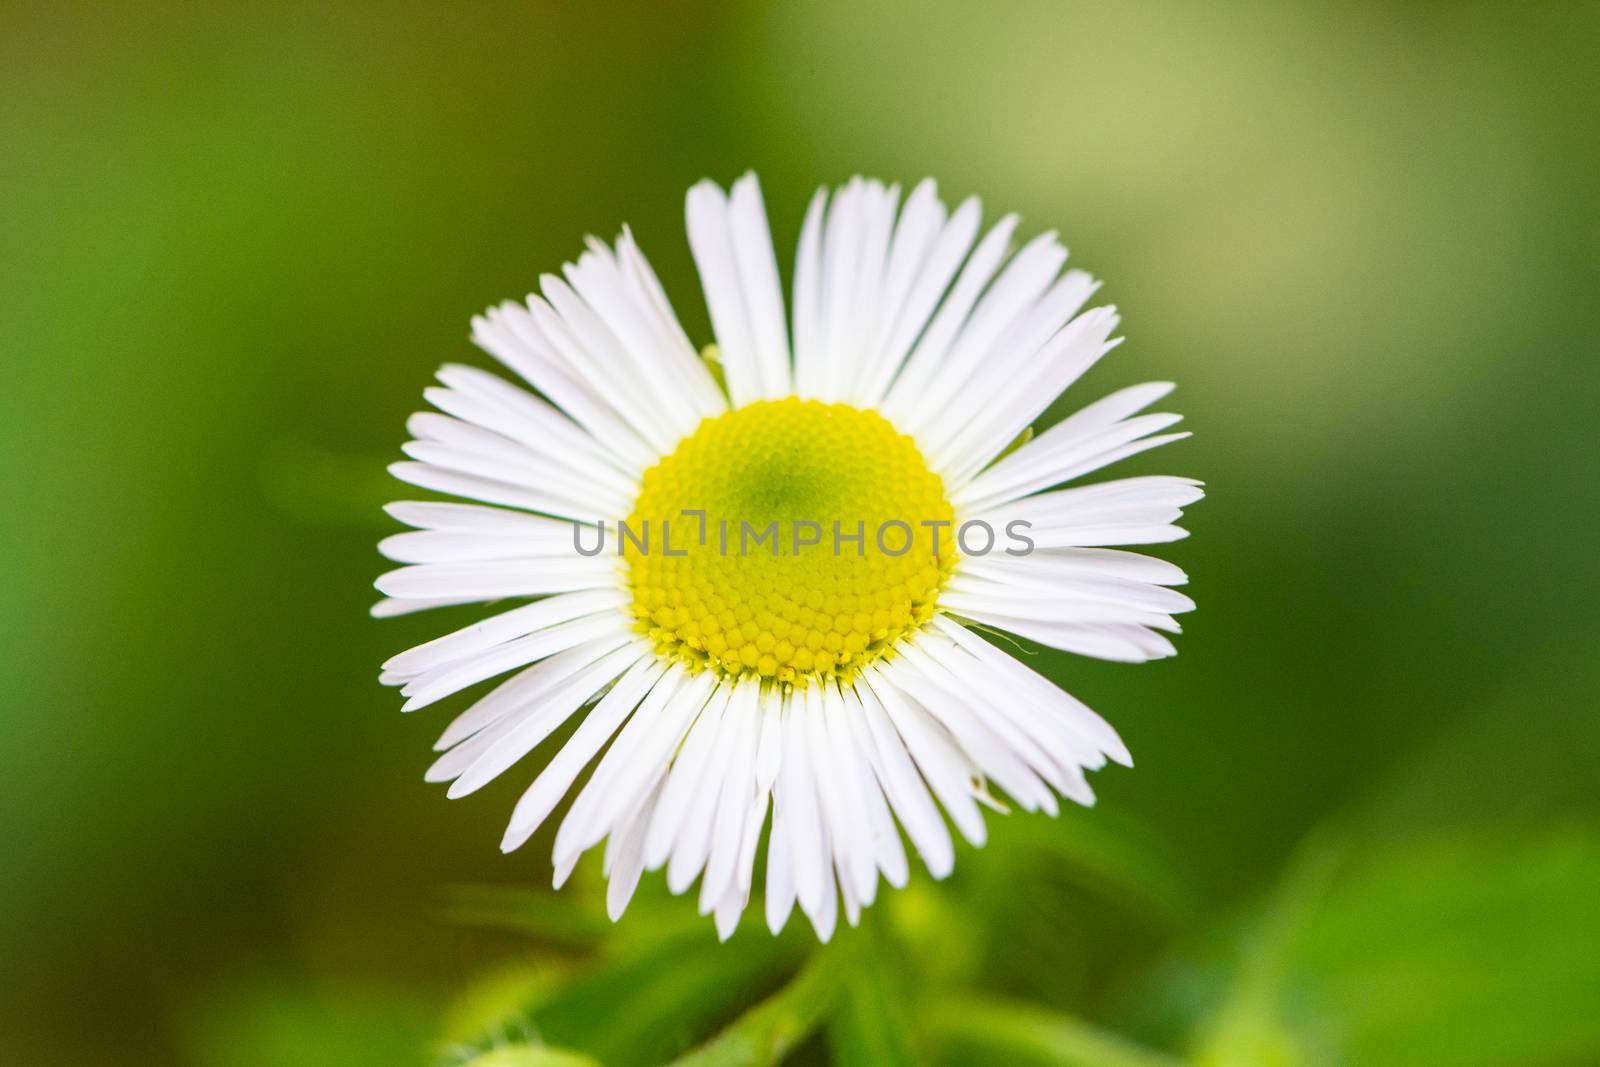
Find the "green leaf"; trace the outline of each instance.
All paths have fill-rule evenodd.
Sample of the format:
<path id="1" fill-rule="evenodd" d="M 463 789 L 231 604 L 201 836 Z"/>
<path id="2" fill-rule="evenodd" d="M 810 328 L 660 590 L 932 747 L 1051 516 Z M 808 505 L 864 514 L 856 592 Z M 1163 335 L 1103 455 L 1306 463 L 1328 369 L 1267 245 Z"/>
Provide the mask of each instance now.
<path id="1" fill-rule="evenodd" d="M 1427 1063 L 1432 1067 L 1593 1062 L 1600 1060 L 1600 838 L 1593 826 L 1546 833 L 1534 838 L 1480 833 L 1397 850 L 1351 872 L 1310 923 L 1295 948 L 1297 958 L 1316 973 L 1314 984 L 1326 1003 L 1337 1005 L 1348 1061 L 1375 1066 Z"/>
<path id="2" fill-rule="evenodd" d="M 1289 981 L 1291 943 L 1308 921 L 1321 899 L 1338 856 L 1324 838 L 1313 838 L 1302 847 L 1285 878 L 1257 921 L 1246 927 L 1235 972 L 1218 1010 L 1205 1026 L 1197 1058 L 1200 1067 L 1292 1067 L 1308 1062 L 1304 1045 L 1283 1021 L 1278 1006 L 1279 993 Z"/>
<path id="3" fill-rule="evenodd" d="M 1265 950 L 1246 955 L 1233 992 L 1200 1037 L 1199 1062 L 1206 1065 L 1358 1063 L 1372 1067 L 1488 1067 L 1593 1062 L 1600 1057 L 1600 955 L 1600 917 L 1594 890 L 1600 883 L 1600 831 L 1586 825 L 1539 833 L 1476 831 L 1399 843 L 1347 860 L 1337 872 L 1294 879 L 1271 911 Z"/>
<path id="4" fill-rule="evenodd" d="M 762 1067 L 778 1063 L 816 1029 L 837 999 L 853 965 L 857 962 L 861 938 L 846 930 L 833 945 L 818 952 L 787 986 L 751 1009 L 708 1043 L 673 1061 L 672 1067 Z"/>
<path id="5" fill-rule="evenodd" d="M 555 989 L 527 1012 L 540 1035 L 550 1043 L 586 1050 L 610 1067 L 658 1063 L 697 1040 L 720 1019 L 737 1010 L 792 954 L 791 942 L 770 937 L 763 929 L 721 945 L 708 925 L 661 937 Z"/>
<path id="6" fill-rule="evenodd" d="M 795 940 L 769 937 L 765 931 L 720 944 L 712 930 L 696 918 L 694 925 L 640 928 L 632 939 L 601 948 L 588 962 L 550 962 L 510 967 L 481 981 L 455 1004 L 443 1028 L 447 1048 L 481 1055 L 515 1040 L 532 1040 L 582 1052 L 611 1067 L 660 1063 L 697 1041 L 769 987 L 774 975 L 793 964 Z"/>
<path id="7" fill-rule="evenodd" d="M 581 1053 L 550 1047 L 518 1046 L 495 1049 L 466 1061 L 461 1067 L 601 1067 L 599 1061 Z"/>
<path id="8" fill-rule="evenodd" d="M 845 979 L 839 1000 L 829 1018 L 827 1032 L 829 1045 L 835 1067 L 910 1067 L 927 1062 L 927 1058 L 917 1054 L 910 1020 L 911 1014 L 905 1002 L 904 980 L 897 972 L 894 958 L 885 956 L 886 946 L 878 939 L 869 950 L 860 954 L 856 965 Z M 870 932 L 876 932 L 877 926 L 869 919 Z"/>
<path id="9" fill-rule="evenodd" d="M 446 1048 L 478 1050 L 508 1040 L 525 1039 L 535 1033 L 529 1007 L 538 1004 L 571 977 L 570 968 L 558 963 L 542 961 L 516 963 L 495 970 L 475 980 L 453 1001 L 445 1015 L 441 1031 Z"/>
<path id="10" fill-rule="evenodd" d="M 1182 1067 L 1182 1062 L 1168 1055 L 1141 1046 L 1070 1016 L 1022 1003 L 964 995 L 935 1003 L 924 1009 L 924 1022 L 956 1063 L 982 1065 L 1002 1063 L 1016 1067 L 1027 1063 L 1045 1067 Z"/>

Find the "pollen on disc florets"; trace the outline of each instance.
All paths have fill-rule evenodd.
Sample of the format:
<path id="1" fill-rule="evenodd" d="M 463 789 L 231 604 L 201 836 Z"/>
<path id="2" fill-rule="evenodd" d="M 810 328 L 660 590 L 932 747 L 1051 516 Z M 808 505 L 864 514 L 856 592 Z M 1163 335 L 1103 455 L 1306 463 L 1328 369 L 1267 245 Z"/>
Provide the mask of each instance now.
<path id="1" fill-rule="evenodd" d="M 642 477 L 640 493 L 618 546 L 627 563 L 637 628 L 653 638 L 661 655 L 731 676 L 754 676 L 792 683 L 830 676 L 848 677 L 928 621 L 956 558 L 952 512 L 940 476 L 930 471 L 915 444 L 877 413 L 845 405 L 792 398 L 758 402 L 707 420 Z"/>

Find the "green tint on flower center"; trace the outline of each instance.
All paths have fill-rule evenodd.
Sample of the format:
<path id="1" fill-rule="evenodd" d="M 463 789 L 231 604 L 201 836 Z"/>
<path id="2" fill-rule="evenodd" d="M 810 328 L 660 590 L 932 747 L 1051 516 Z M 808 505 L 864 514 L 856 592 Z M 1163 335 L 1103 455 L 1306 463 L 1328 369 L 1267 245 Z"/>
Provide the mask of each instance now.
<path id="1" fill-rule="evenodd" d="M 652 637 L 662 655 L 731 676 L 752 675 L 792 682 L 830 674 L 846 678 L 928 620 L 955 559 L 953 513 L 940 478 L 929 470 L 915 444 L 878 414 L 844 405 L 792 398 L 759 402 L 703 422 L 674 451 L 645 473 L 628 528 L 649 538 L 647 548 L 622 538 L 638 628 Z"/>

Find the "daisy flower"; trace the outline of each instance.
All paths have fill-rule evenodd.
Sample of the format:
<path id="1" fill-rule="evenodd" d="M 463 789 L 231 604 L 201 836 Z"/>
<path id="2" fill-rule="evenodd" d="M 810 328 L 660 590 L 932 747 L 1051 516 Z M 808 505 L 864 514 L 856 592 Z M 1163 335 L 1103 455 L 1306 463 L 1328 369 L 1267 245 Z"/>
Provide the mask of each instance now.
<path id="1" fill-rule="evenodd" d="M 1137 477 L 1063 489 L 1063 484 L 1176 438 L 1172 414 L 1140 414 L 1173 386 L 1155 382 L 1112 393 L 1030 439 L 1030 423 L 1116 343 L 1113 308 L 1084 309 L 1098 287 L 1050 232 L 1014 249 L 1015 215 L 982 232 L 976 198 L 948 210 L 930 180 L 909 192 L 860 178 L 811 199 L 799 241 L 789 316 L 757 179 L 747 174 L 727 191 L 703 181 L 687 193 L 687 229 L 716 340 L 697 352 L 630 231 L 589 248 L 522 303 L 506 302 L 473 320 L 472 339 L 522 382 L 460 364 L 443 367 L 392 473 L 409 484 L 472 502 L 396 502 L 388 512 L 413 529 L 384 539 L 380 550 L 402 566 L 378 579 L 380 617 L 464 603 L 509 602 L 504 610 L 391 658 L 381 674 L 415 710 L 512 671 L 445 728 L 427 778 L 464 797 L 508 770 L 577 717 L 514 808 L 501 848 L 519 848 L 588 771 L 554 836 L 554 882 L 560 887 L 584 852 L 603 843 L 610 915 L 620 916 L 645 870 L 661 869 L 675 894 L 699 882 L 698 905 L 726 939 L 746 909 L 761 856 L 767 924 L 778 932 L 797 903 L 823 940 L 873 902 L 881 879 L 898 888 L 908 879 L 908 844 L 936 879 L 953 869 L 953 829 L 976 847 L 986 840 L 981 806 L 1057 812 L 1058 798 L 1093 803 L 1085 772 L 1131 759 L 1117 733 L 1095 713 L 976 631 L 986 628 L 1097 659 L 1141 661 L 1173 655 L 1174 615 L 1192 608 L 1175 565 L 1108 546 L 1162 543 L 1185 536 L 1173 522 L 1202 492 L 1191 478 Z"/>

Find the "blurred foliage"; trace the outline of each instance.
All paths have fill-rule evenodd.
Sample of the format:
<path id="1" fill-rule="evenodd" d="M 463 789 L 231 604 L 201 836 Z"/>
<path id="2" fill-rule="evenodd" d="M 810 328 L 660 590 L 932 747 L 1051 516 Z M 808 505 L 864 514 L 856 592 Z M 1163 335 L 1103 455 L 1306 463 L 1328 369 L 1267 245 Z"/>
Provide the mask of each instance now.
<path id="1" fill-rule="evenodd" d="M 0 525 L 7 736 L 0 757 L 0 1038 L 8 1063 L 482 1067 L 650 1063 L 979 1064 L 1573 1067 L 1600 1061 L 1595 887 L 1600 885 L 1600 661 L 1592 600 L 1600 509 L 1594 265 L 1600 252 L 1600 7 L 1590 3 L 1010 4 L 248 5 L 5 4 L 0 39 L 0 433 L 9 521 Z M 436 365 L 469 358 L 467 317 L 577 253 L 582 235 L 633 224 L 693 338 L 710 340 L 681 227 L 681 193 L 700 176 L 730 177 L 760 171 L 780 248 L 791 248 L 811 189 L 861 171 L 907 182 L 934 173 L 943 190 L 1060 230 L 1122 310 L 1129 340 L 1056 410 L 1140 379 L 1172 379 L 1195 439 L 1127 467 L 1204 477 L 1211 497 L 1171 556 L 1195 577 L 1180 658 L 1134 670 L 1040 653 L 1035 663 L 1117 723 L 1139 766 L 1098 774 L 1095 810 L 991 819 L 992 841 L 940 885 L 918 875 L 822 951 L 798 928 L 772 940 L 753 914 L 728 945 L 650 878 L 621 924 L 606 921 L 592 865 L 549 893 L 548 833 L 508 859 L 495 849 L 518 775 L 456 805 L 421 783 L 438 717 L 402 717 L 371 677 L 385 655 L 436 634 L 449 619 L 368 620 L 386 462 Z"/>

